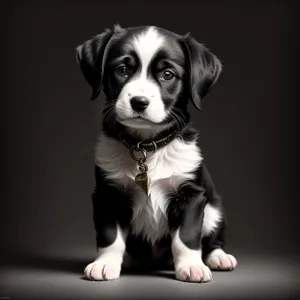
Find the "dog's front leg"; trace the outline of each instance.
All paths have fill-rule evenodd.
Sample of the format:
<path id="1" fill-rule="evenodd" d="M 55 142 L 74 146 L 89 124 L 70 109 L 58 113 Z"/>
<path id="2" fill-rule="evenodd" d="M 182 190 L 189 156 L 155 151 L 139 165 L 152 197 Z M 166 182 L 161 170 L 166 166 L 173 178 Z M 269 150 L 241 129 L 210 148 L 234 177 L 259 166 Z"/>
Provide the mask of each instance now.
<path id="1" fill-rule="evenodd" d="M 96 233 L 97 249 L 97 254 L 96 259 L 85 268 L 84 273 L 86 278 L 92 280 L 111 280 L 119 278 L 125 249 L 125 244 L 127 233 L 126 228 L 130 218 L 130 211 L 126 208 L 131 207 L 126 202 L 128 200 L 121 188 L 105 178 L 104 172 L 98 167 L 96 167 L 96 189 L 92 196 L 93 204 L 93 216 Z"/>
<path id="2" fill-rule="evenodd" d="M 212 275 L 210 270 L 204 263 L 202 259 L 201 240 L 201 233 L 204 214 L 205 202 L 204 189 L 191 182 L 180 186 L 177 195 L 170 201 L 168 217 L 169 217 L 169 223 L 172 233 L 172 250 L 175 269 L 176 278 L 181 281 L 198 282 L 207 282 L 212 280 Z"/>

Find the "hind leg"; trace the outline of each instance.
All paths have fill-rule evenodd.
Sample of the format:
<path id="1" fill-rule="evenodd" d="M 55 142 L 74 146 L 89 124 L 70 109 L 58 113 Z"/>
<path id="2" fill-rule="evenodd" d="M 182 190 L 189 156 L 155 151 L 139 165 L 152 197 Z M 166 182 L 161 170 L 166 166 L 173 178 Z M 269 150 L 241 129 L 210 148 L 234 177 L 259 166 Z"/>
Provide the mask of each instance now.
<path id="1" fill-rule="evenodd" d="M 237 262 L 236 258 L 232 254 L 228 254 L 224 251 L 226 223 L 227 223 L 226 218 L 225 212 L 222 203 L 222 198 L 218 193 L 216 189 L 215 185 L 209 172 L 207 168 L 204 163 L 203 163 L 199 173 L 199 184 L 204 187 L 206 191 L 205 195 L 210 205 L 205 212 L 204 221 L 207 220 L 207 224 L 212 225 L 211 220 L 215 219 L 214 216 L 215 215 L 214 211 L 220 211 L 221 218 L 215 224 L 214 228 L 207 229 L 203 237 L 202 241 L 203 257 L 206 264 L 210 269 L 215 270 L 233 270 L 237 266 Z"/>
<path id="2" fill-rule="evenodd" d="M 208 236 L 203 238 L 202 243 L 204 252 L 203 254 L 206 265 L 212 270 L 217 270 L 230 271 L 236 268 L 237 264 L 236 258 L 232 255 L 227 253 L 223 250 L 225 242 L 224 233 L 226 224 L 224 219 L 219 225 L 219 228 L 213 233 Z"/>

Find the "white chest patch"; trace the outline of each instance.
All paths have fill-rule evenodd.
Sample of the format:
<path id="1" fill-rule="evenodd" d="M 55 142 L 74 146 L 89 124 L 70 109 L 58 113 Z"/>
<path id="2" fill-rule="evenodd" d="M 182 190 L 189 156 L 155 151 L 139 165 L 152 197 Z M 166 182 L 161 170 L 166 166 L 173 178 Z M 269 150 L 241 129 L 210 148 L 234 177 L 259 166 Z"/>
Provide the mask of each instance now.
<path id="1" fill-rule="evenodd" d="M 192 173 L 199 165 L 202 159 L 199 147 L 194 143 L 186 143 L 180 139 L 176 139 L 163 148 L 158 150 L 155 154 L 148 154 L 147 160 L 148 170 L 148 174 L 151 178 L 150 195 L 148 199 L 140 188 L 135 184 L 134 179 L 139 172 L 137 164 L 130 156 L 127 148 L 116 141 L 101 134 L 96 145 L 95 158 L 95 164 L 107 172 L 109 178 L 118 181 L 124 186 L 125 190 L 129 190 L 133 191 L 133 208 L 132 229 L 135 234 L 140 234 L 153 243 L 158 239 L 169 233 L 168 221 L 166 215 L 166 209 L 168 202 L 167 196 L 170 192 L 174 192 L 181 183 L 188 179 L 192 179 L 194 175 Z"/>

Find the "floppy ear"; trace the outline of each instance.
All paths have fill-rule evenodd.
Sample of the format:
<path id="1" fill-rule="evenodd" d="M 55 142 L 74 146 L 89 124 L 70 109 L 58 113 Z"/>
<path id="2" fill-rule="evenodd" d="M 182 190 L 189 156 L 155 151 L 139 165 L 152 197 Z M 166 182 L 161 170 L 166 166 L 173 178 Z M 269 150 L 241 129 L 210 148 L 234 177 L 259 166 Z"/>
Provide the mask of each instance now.
<path id="1" fill-rule="evenodd" d="M 222 69 L 221 61 L 203 45 L 197 42 L 189 33 L 182 37 L 183 48 L 184 48 L 187 59 L 189 69 L 190 97 L 193 103 L 197 109 L 201 109 L 202 100 L 205 95 L 209 92 L 218 79 Z"/>
<path id="2" fill-rule="evenodd" d="M 85 43 L 81 45 L 76 48 L 76 58 L 85 79 L 91 86 L 93 90 L 91 100 L 95 100 L 101 91 L 102 85 L 103 65 L 106 47 L 114 32 L 108 28 L 106 31 L 85 42 Z"/>

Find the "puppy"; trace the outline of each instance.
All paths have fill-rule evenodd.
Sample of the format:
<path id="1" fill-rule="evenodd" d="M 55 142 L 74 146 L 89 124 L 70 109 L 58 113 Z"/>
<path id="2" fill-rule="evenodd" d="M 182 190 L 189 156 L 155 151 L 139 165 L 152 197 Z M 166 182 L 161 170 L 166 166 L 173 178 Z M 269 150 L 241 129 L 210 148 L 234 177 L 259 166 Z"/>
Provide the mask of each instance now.
<path id="1" fill-rule="evenodd" d="M 92 196 L 94 221 L 98 253 L 96 259 L 85 268 L 85 277 L 92 280 L 111 280 L 119 278 L 122 269 L 131 265 L 173 267 L 178 280 L 193 282 L 209 282 L 212 278 L 211 270 L 233 270 L 238 263 L 233 256 L 224 252 L 225 217 L 220 196 L 204 163 L 198 143 L 198 132 L 192 127 L 187 107 L 190 100 L 198 110 L 203 98 L 215 84 L 220 74 L 222 67 L 218 58 L 189 34 L 182 36 L 161 28 L 150 26 L 122 28 L 117 24 L 113 30 L 108 29 L 77 47 L 77 61 L 85 79 L 92 88 L 92 100 L 96 99 L 102 89 L 106 96 L 102 127 L 95 149 L 95 174 L 96 186 Z"/>

